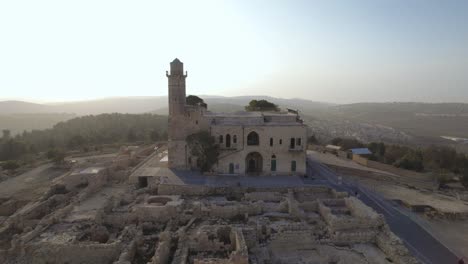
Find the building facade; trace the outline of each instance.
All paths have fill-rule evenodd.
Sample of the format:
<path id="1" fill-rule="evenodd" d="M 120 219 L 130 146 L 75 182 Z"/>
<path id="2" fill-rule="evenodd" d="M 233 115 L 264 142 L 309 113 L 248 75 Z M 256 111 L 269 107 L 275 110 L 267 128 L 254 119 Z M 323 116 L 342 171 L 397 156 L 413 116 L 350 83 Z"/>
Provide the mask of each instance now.
<path id="1" fill-rule="evenodd" d="M 303 123 L 297 112 L 253 112 L 215 113 L 208 111 L 206 105 L 186 105 L 186 91 L 185 82 L 187 75 L 183 70 L 183 63 L 176 58 L 170 65 L 170 72 L 166 73 L 169 84 L 169 92 L 168 161 L 169 168 L 184 170 L 197 168 L 195 158 L 191 156 L 186 141 L 187 136 L 203 130 L 208 131 L 215 139 L 220 148 L 218 162 L 213 169 L 215 173 L 222 174 L 253 175 L 305 175 L 306 168 L 307 127 Z"/>

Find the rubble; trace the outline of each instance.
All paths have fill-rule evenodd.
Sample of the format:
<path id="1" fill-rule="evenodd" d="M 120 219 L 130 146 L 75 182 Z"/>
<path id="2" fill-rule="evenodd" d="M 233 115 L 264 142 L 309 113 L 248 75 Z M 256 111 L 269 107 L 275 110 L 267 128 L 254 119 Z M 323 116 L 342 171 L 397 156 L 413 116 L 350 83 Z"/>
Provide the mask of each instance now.
<path id="1" fill-rule="evenodd" d="M 356 198 L 324 186 L 280 187 L 218 186 L 177 184 L 167 184 L 162 181 L 153 179 L 156 184 L 142 188 L 135 183 L 116 181 L 112 174 L 122 170 L 112 169 L 112 163 L 107 167 L 81 169 L 55 180 L 48 191 L 40 199 L 26 203 L 18 200 L 2 200 L 0 206 L 1 225 L 0 232 L 0 263 L 113 263 L 118 264 L 141 263 L 245 264 L 252 263 L 417 263 L 400 240 L 388 228 L 383 218 Z"/>

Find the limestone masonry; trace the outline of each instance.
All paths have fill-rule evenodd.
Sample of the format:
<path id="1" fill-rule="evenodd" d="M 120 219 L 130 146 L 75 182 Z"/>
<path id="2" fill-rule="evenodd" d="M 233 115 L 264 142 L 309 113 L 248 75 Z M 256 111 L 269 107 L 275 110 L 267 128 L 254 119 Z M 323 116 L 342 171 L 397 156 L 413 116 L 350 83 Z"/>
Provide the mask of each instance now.
<path id="1" fill-rule="evenodd" d="M 176 58 L 170 65 L 170 73 L 167 73 L 168 80 L 169 118 L 169 156 L 168 166 L 172 169 L 196 169 L 196 159 L 191 156 L 186 141 L 187 136 L 202 130 L 209 131 L 219 145 L 221 150 L 219 160 L 214 169 L 217 174 L 258 175 L 304 175 L 306 171 L 306 150 L 307 128 L 297 113 L 285 112 L 248 112 L 226 113 L 213 113 L 207 110 L 207 105 L 186 105 L 186 81 L 187 75 L 183 70 L 183 63 Z"/>

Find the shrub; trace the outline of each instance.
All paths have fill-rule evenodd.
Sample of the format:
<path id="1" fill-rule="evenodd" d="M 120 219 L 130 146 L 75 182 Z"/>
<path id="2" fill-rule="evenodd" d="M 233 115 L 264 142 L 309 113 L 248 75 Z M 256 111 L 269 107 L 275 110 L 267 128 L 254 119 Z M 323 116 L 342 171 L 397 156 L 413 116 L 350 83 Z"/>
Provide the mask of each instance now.
<path id="1" fill-rule="evenodd" d="M 10 160 L 5 162 L 1 165 L 2 167 L 2 169 L 7 170 L 15 170 L 20 167 L 20 166 L 17 161 L 13 160 Z"/>

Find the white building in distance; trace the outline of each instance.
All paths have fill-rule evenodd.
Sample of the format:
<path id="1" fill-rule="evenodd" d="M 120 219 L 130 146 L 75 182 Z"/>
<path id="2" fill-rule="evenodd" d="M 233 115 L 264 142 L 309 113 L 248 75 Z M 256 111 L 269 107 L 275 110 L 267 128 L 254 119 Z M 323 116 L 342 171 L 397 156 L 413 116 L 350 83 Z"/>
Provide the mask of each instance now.
<path id="1" fill-rule="evenodd" d="M 220 148 L 220 153 L 218 162 L 213 169 L 215 173 L 222 174 L 252 175 L 304 175 L 306 171 L 307 128 L 300 118 L 297 112 L 255 112 L 213 113 L 207 110 L 207 105 L 186 105 L 186 80 L 187 74 L 183 70 L 183 63 L 176 58 L 170 65 L 170 73 L 166 72 L 168 79 L 169 120 L 168 133 L 168 167 L 172 169 L 185 170 L 197 168 L 196 159 L 191 156 L 186 140 L 187 136 L 203 130 L 208 131 L 215 139 Z"/>

